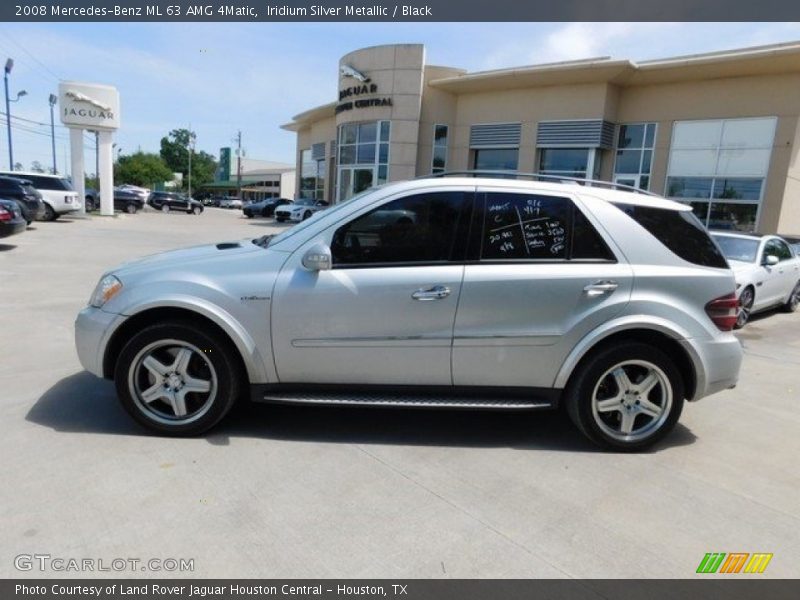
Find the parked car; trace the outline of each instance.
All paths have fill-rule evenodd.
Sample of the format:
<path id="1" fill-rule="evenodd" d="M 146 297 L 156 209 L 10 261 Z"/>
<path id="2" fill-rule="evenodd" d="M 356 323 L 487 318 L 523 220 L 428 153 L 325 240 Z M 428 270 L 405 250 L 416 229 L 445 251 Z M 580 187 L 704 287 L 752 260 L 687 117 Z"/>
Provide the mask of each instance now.
<path id="1" fill-rule="evenodd" d="M 315 213 L 328 207 L 329 206 L 327 202 L 320 200 L 301 198 L 290 204 L 284 205 L 275 209 L 274 213 L 276 221 L 281 222 L 289 220 L 299 222 L 307 219 Z"/>
<path id="2" fill-rule="evenodd" d="M 86 188 L 84 196 L 85 204 L 85 210 L 89 212 L 100 209 L 100 195 L 99 191 L 93 188 Z"/>
<path id="3" fill-rule="evenodd" d="M 201 214 L 204 209 L 202 204 L 196 200 L 185 195 L 173 192 L 152 192 L 149 197 L 148 204 L 152 207 L 163 212 L 168 212 L 175 210 L 197 215 Z"/>
<path id="4" fill-rule="evenodd" d="M 27 180 L 35 189 L 41 193 L 44 203 L 44 214 L 41 218 L 46 221 L 53 221 L 62 215 L 80 210 L 82 206 L 82 202 L 68 180 L 62 176 L 39 173 L 11 171 L 0 172 L 0 176 L 18 177 Z"/>
<path id="5" fill-rule="evenodd" d="M 138 193 L 131 191 L 116 189 L 115 188 L 113 198 L 114 210 L 124 211 L 129 214 L 134 214 L 144 208 L 145 202 Z"/>
<path id="6" fill-rule="evenodd" d="M 241 209 L 243 207 L 242 200 L 236 197 L 223 197 L 219 202 L 218 206 L 221 208 L 225 208 L 229 209 L 233 208 L 237 208 Z"/>
<path id="7" fill-rule="evenodd" d="M 27 226 L 26 220 L 23 216 L 19 206 L 15 201 L 0 199 L 0 238 L 5 238 L 23 232 Z"/>
<path id="8" fill-rule="evenodd" d="M 151 191 L 150 189 L 137 186 L 129 184 L 123 184 L 116 187 L 115 190 L 123 191 L 127 192 L 131 192 L 139 196 L 142 200 L 146 202 L 149 196 Z"/>
<path id="9" fill-rule="evenodd" d="M 13 177 L 0 176 L 0 198 L 13 201 L 17 204 L 21 214 L 28 226 L 35 220 L 40 219 L 44 216 L 45 206 L 41 194 L 31 185 L 29 181 L 24 179 Z"/>
<path id="10" fill-rule="evenodd" d="M 251 218 L 259 216 L 264 217 L 272 217 L 276 208 L 282 205 L 291 204 L 291 200 L 283 198 L 268 198 L 247 205 L 243 209 L 243 213 L 247 218 Z"/>
<path id="11" fill-rule="evenodd" d="M 800 259 L 797 254 L 783 238 L 773 235 L 745 234 L 714 231 L 712 235 L 722 250 L 735 274 L 739 309 L 736 328 L 741 328 L 746 324 L 752 314 L 778 306 L 789 313 L 795 311 L 800 301 Z"/>
<path id="12" fill-rule="evenodd" d="M 688 206 L 653 195 L 569 184 L 466 177 L 418 179 L 374 188 L 279 234 L 167 252 L 125 264 L 104 273 L 76 322 L 76 345 L 82 366 L 95 375 L 114 380 L 121 403 L 135 420 L 154 431 L 175 435 L 199 434 L 217 424 L 241 395 L 262 401 L 294 404 L 526 410 L 554 408 L 563 403 L 578 428 L 591 440 L 609 449 L 642 450 L 672 430 L 685 404 L 736 385 L 742 356 L 742 346 L 732 333 L 737 307 L 733 274 L 719 249 Z M 388 221 L 376 232 L 372 213 L 412 212 L 416 218 Z"/>

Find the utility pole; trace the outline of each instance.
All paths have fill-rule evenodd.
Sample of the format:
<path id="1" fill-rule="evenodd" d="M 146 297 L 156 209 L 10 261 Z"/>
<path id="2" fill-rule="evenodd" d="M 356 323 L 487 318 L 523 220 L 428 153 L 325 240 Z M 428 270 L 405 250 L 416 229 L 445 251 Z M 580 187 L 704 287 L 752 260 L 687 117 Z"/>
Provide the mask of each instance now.
<path id="1" fill-rule="evenodd" d="M 195 142 L 196 138 L 195 134 L 191 130 L 191 123 L 189 127 L 188 156 L 188 195 L 191 199 L 192 189 L 191 183 L 192 173 L 192 156 Z"/>
<path id="2" fill-rule="evenodd" d="M 241 129 L 237 133 L 237 197 L 241 199 L 241 158 L 242 151 L 241 144 L 242 138 Z"/>
<path id="3" fill-rule="evenodd" d="M 53 161 L 53 174 L 57 174 L 56 147 L 55 139 L 54 120 L 54 107 L 57 102 L 57 98 L 54 94 L 50 94 L 49 97 L 50 114 L 51 126 L 52 159 Z"/>
<path id="4" fill-rule="evenodd" d="M 100 189 L 99 163 L 100 162 L 99 155 L 99 131 L 95 131 L 95 142 L 96 164 L 95 176 L 97 183 L 97 190 L 99 193 Z"/>
<path id="5" fill-rule="evenodd" d="M 11 125 L 10 102 L 9 95 L 8 78 L 14 64 L 14 60 L 8 57 L 4 69 L 5 102 L 5 113 L 7 124 L 7 133 L 9 157 L 9 170 L 13 171 L 14 169 L 12 138 Z"/>

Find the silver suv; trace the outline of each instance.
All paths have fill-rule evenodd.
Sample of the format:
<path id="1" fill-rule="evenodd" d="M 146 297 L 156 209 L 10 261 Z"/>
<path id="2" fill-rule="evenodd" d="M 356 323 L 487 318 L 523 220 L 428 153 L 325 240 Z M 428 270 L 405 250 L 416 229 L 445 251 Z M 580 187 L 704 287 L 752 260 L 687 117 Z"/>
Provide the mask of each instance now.
<path id="1" fill-rule="evenodd" d="M 652 195 L 566 183 L 466 177 L 424 178 L 376 188 L 318 214 L 278 235 L 167 252 L 123 265 L 104 274 L 76 323 L 76 344 L 82 365 L 95 375 L 114 380 L 123 407 L 140 423 L 157 432 L 179 435 L 199 434 L 219 422 L 239 397 L 280 403 L 522 410 L 555 408 L 562 403 L 580 431 L 607 449 L 637 450 L 656 442 L 674 427 L 685 403 L 736 385 L 742 355 L 740 344 L 731 333 L 737 314 L 734 277 L 720 251 L 687 206 Z"/>

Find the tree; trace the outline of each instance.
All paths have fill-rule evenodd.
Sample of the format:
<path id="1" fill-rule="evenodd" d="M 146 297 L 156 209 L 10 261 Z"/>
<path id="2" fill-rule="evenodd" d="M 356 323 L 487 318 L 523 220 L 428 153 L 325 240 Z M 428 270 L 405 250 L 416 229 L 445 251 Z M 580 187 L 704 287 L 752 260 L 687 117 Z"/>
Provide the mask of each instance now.
<path id="1" fill-rule="evenodd" d="M 33 161 L 31 165 L 31 171 L 35 173 L 45 173 L 45 169 L 41 164 L 39 161 Z"/>
<path id="2" fill-rule="evenodd" d="M 192 151 L 192 175 L 191 179 L 193 188 L 213 180 L 217 166 L 214 156 L 203 151 L 194 151 L 190 149 L 190 143 L 195 135 L 192 131 L 185 129 L 175 129 L 170 132 L 168 136 L 162 138 L 160 144 L 160 156 L 172 171 L 182 173 L 184 185 L 188 185 L 188 174 L 189 152 Z"/>
<path id="3" fill-rule="evenodd" d="M 119 184 L 125 183 L 140 186 L 146 186 L 173 180 L 173 172 L 157 154 L 138 152 L 130 155 L 121 156 L 115 166 L 114 173 L 115 181 Z"/>
<path id="4" fill-rule="evenodd" d="M 20 162 L 16 162 L 15 164 L 14 162 L 13 169 L 15 171 L 23 171 L 24 169 L 24 165 Z"/>

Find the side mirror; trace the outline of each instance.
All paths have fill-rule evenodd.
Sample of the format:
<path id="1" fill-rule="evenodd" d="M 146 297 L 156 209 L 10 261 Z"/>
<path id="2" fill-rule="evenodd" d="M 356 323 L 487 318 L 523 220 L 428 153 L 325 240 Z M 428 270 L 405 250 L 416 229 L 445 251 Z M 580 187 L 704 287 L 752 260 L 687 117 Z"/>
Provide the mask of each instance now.
<path id="1" fill-rule="evenodd" d="M 332 267 L 332 256 L 330 248 L 326 244 L 318 243 L 307 250 L 302 259 L 302 264 L 307 270 L 314 271 L 330 270 Z"/>
<path id="2" fill-rule="evenodd" d="M 777 256 L 773 255 L 767 255 L 764 260 L 764 264 L 768 266 L 774 266 L 778 264 L 779 260 Z"/>

